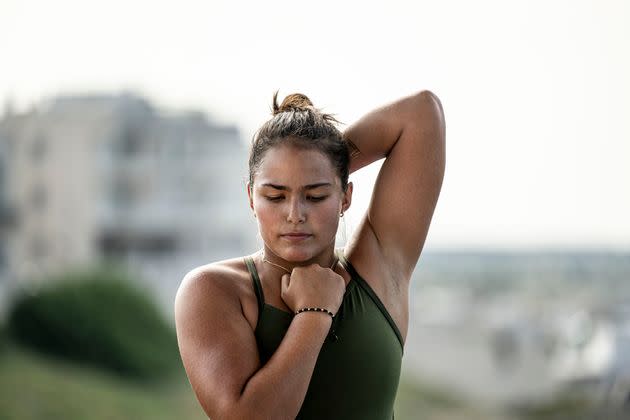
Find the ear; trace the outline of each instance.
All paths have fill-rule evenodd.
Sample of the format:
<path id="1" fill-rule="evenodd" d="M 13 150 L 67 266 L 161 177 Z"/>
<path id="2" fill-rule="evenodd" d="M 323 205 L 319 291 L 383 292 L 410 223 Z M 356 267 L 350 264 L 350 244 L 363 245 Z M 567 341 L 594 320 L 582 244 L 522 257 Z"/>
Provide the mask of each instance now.
<path id="1" fill-rule="evenodd" d="M 253 185 L 248 182 L 247 183 L 247 191 L 249 203 L 252 210 L 252 211 L 254 210 L 253 201 Z"/>
<path id="2" fill-rule="evenodd" d="M 347 188 L 344 194 L 342 201 L 342 212 L 343 212 L 347 211 L 351 204 L 352 200 L 353 186 L 352 182 L 348 182 Z"/>

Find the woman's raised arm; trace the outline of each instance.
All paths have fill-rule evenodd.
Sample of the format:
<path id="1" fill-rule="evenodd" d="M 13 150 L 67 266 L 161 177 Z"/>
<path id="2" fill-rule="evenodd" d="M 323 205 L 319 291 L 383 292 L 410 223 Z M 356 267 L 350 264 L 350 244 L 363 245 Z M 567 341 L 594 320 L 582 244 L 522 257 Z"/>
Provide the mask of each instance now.
<path id="1" fill-rule="evenodd" d="M 436 95 L 425 90 L 380 107 L 368 113 L 346 129 L 342 136 L 349 142 L 351 156 L 350 173 L 384 157 L 386 158 L 379 172 L 366 216 L 357 233 L 358 241 L 374 241 L 383 259 L 396 275 L 400 274 L 409 278 L 421 253 L 441 188 L 445 167 L 445 124 L 442 106 Z"/>

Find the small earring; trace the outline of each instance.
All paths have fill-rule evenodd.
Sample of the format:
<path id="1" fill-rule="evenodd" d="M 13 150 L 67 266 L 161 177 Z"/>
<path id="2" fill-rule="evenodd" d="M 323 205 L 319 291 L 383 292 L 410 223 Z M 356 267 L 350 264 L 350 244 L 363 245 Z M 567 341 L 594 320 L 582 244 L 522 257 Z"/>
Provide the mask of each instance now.
<path id="1" fill-rule="evenodd" d="M 344 216 L 344 212 L 343 211 L 340 213 L 340 217 L 343 217 Z"/>

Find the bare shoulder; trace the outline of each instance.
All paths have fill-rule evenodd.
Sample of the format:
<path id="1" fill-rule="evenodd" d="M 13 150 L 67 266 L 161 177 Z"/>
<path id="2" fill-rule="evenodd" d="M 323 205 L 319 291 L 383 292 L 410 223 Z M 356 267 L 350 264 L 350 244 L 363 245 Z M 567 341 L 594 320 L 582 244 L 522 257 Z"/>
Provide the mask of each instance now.
<path id="1" fill-rule="evenodd" d="M 259 358 L 253 331 L 242 310 L 241 299 L 242 258 L 235 258 L 193 268 L 183 277 L 177 292 L 174 305 L 176 330 L 181 357 L 190 382 L 202 406 L 208 415 L 220 417 L 234 406 L 246 381 L 259 367 Z"/>
<path id="2" fill-rule="evenodd" d="M 234 301 L 238 301 L 242 295 L 243 291 L 243 282 L 247 275 L 247 270 L 242 257 L 238 257 L 210 263 L 199 266 L 192 269 L 183 277 L 178 289 L 175 302 L 182 301 L 186 301 L 190 299 L 207 299 L 209 302 L 215 298 L 228 299 Z"/>

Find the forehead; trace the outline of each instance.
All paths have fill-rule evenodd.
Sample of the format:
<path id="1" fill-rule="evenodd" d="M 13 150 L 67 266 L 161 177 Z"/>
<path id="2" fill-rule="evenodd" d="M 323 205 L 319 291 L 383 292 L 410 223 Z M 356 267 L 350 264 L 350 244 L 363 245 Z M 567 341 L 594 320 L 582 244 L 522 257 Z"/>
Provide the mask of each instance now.
<path id="1" fill-rule="evenodd" d="M 269 149 L 265 154 L 258 169 L 256 178 L 257 184 L 270 183 L 297 187 L 322 182 L 328 182 L 335 184 L 339 182 L 335 169 L 329 159 L 324 153 L 317 150 L 309 149 L 303 149 L 288 145 L 281 145 Z"/>

